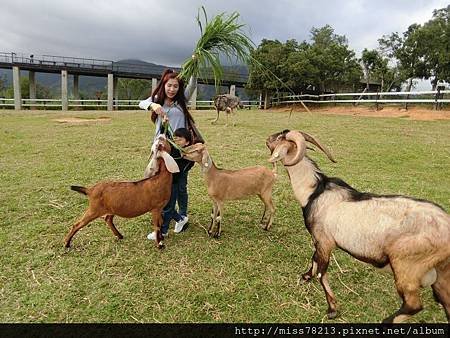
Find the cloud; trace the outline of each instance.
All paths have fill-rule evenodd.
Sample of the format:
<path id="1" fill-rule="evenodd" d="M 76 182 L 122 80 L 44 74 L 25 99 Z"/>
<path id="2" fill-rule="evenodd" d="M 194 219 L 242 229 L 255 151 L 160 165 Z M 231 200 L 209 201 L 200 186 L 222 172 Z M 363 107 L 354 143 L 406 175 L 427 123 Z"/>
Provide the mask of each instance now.
<path id="1" fill-rule="evenodd" d="M 0 51 L 39 55 L 45 54 L 116 60 L 131 58 L 173 66 L 178 66 L 190 55 L 199 36 L 199 30 L 195 18 L 200 7 L 204 4 L 210 17 L 221 12 L 239 12 L 242 21 L 246 26 L 253 41 L 258 45 L 262 38 L 285 40 L 294 38 L 298 41 L 309 40 L 311 27 L 321 27 L 329 23 L 335 30 L 335 34 L 347 36 L 351 48 L 358 52 L 365 48 L 376 48 L 378 38 L 396 31 L 403 32 L 411 23 L 423 23 L 431 18 L 433 9 L 445 7 L 448 2 L 439 0 L 417 1 L 336 1 L 332 2 L 320 0 L 313 2 L 289 0 L 267 1 L 229 0 L 225 2 L 217 0 L 189 1 L 174 0 L 167 2 L 152 0 L 119 1 L 89 0 L 68 1 L 64 0 L 45 0 L 41 1 L 23 0 L 3 0 L 0 15 Z"/>

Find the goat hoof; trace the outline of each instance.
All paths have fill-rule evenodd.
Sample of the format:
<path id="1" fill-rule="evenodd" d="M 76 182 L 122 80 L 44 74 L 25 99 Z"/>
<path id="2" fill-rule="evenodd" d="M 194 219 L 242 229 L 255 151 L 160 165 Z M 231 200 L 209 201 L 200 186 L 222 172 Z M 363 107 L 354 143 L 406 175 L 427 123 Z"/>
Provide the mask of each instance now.
<path id="1" fill-rule="evenodd" d="M 386 318 L 381 322 L 384 323 L 393 323 L 394 316 L 390 316 Z"/>
<path id="2" fill-rule="evenodd" d="M 165 246 L 163 242 L 159 242 L 157 246 L 158 246 L 158 250 L 159 248 L 160 250 L 165 248 Z"/>
<path id="3" fill-rule="evenodd" d="M 332 310 L 330 312 L 329 310 L 327 314 L 328 318 L 329 319 L 333 319 L 337 317 L 337 311 L 333 310 L 335 311 Z"/>
<path id="4" fill-rule="evenodd" d="M 310 282 L 312 280 L 312 276 L 308 273 L 304 273 L 306 274 L 302 274 L 302 280 L 305 282 Z"/>

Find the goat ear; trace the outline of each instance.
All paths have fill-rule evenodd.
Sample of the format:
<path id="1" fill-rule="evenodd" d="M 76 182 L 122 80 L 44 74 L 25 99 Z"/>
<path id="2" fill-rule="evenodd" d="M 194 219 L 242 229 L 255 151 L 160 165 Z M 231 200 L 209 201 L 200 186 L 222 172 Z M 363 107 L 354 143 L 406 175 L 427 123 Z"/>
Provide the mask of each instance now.
<path id="1" fill-rule="evenodd" d="M 275 148 L 272 153 L 272 155 L 268 161 L 272 163 L 274 163 L 281 160 L 285 158 L 289 150 L 291 144 L 283 142 L 278 145 Z"/>
<path id="2" fill-rule="evenodd" d="M 144 178 L 148 178 L 153 176 L 157 173 L 159 169 L 157 165 L 157 161 L 155 157 L 152 157 L 144 172 Z"/>
<path id="3" fill-rule="evenodd" d="M 162 151 L 161 150 L 160 155 L 164 161 L 167 169 L 168 169 L 169 172 L 173 173 L 177 173 L 180 171 L 178 166 L 176 162 L 171 155 L 164 151 Z"/>

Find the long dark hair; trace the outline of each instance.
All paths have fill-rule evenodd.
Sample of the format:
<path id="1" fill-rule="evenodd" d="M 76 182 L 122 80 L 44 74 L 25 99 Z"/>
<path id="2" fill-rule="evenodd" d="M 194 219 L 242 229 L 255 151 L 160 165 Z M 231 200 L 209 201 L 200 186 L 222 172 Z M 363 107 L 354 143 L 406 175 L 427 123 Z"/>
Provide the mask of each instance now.
<path id="1" fill-rule="evenodd" d="M 174 98 L 174 99 L 181 107 L 185 116 L 186 120 L 190 119 L 193 123 L 194 121 L 192 117 L 187 108 L 186 102 L 187 100 L 184 94 L 185 89 L 184 82 L 180 77 L 178 73 L 171 69 L 166 69 L 162 74 L 161 79 L 151 96 L 152 98 L 152 102 L 157 103 L 163 106 L 166 98 L 165 88 L 165 84 L 171 79 L 176 79 L 179 84 L 179 88 L 177 93 Z M 152 110 L 151 120 L 155 123 L 157 118 L 157 114 Z"/>

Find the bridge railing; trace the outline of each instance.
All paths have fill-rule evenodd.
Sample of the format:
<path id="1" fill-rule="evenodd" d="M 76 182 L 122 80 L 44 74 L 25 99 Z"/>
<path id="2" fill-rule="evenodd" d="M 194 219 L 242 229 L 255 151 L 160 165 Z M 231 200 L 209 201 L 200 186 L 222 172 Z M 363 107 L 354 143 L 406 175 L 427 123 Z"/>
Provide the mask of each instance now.
<path id="1" fill-rule="evenodd" d="M 124 62 L 116 62 L 109 60 L 90 58 L 69 57 L 65 56 L 45 55 L 30 55 L 21 53 L 7 52 L 0 52 L 0 63 L 15 65 L 28 65 L 39 71 L 39 66 L 52 67 L 64 67 L 82 70 L 95 70 L 110 71 L 114 73 L 130 74 L 136 74 L 134 75 L 144 74 L 156 76 L 160 75 L 164 69 L 169 68 L 166 66 L 151 64 Z M 247 83 L 247 76 L 234 71 L 226 71 L 224 74 L 224 81 L 236 81 L 242 83 Z M 213 79 L 214 75 L 209 69 L 205 69 L 202 74 L 201 79 Z M 175 71 L 179 72 L 181 68 L 173 67 Z M 213 84 L 213 80 L 207 80 L 209 81 Z"/>
<path id="2" fill-rule="evenodd" d="M 0 52 L 0 62 L 5 63 L 18 64 L 41 65 L 60 66 L 81 68 L 113 70 L 113 62 L 109 60 L 96 59 L 88 58 L 83 58 L 62 56 L 46 55 L 28 55 L 21 53 L 10 53 Z"/>

